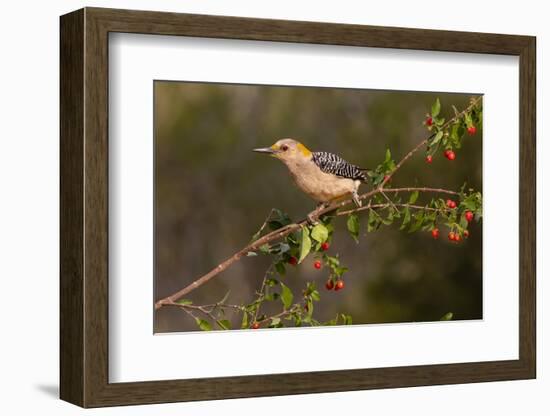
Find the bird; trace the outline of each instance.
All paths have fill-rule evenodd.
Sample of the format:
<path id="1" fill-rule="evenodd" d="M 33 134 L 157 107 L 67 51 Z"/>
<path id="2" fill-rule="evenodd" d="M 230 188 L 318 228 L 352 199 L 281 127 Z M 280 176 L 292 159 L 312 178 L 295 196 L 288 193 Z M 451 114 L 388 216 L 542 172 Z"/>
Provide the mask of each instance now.
<path id="1" fill-rule="evenodd" d="M 299 188 L 318 203 L 318 208 L 324 207 L 334 201 L 351 197 L 357 206 L 361 207 L 361 200 L 358 194 L 358 189 L 361 184 L 367 181 L 366 169 L 359 167 L 348 162 L 338 155 L 322 151 L 311 151 L 304 145 L 298 141 L 291 138 L 286 138 L 276 141 L 271 147 L 253 149 L 254 152 L 265 153 L 282 161 L 287 167 L 294 181 Z"/>

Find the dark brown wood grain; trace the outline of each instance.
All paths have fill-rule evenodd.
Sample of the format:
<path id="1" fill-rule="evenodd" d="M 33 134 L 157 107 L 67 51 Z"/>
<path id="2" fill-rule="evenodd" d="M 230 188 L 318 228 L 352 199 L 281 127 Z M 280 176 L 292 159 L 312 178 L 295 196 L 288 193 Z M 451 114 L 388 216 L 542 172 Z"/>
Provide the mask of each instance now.
<path id="1" fill-rule="evenodd" d="M 83 111 L 84 95 L 84 11 L 80 10 L 60 19 L 60 115 L 60 297 L 60 398 L 79 405 L 84 405 L 84 394 L 83 390 L 85 370 L 82 352 L 84 345 L 84 322 L 83 307 L 84 301 L 83 274 L 84 238 L 83 217 L 84 213 L 82 207 L 84 194 L 83 179 L 84 164 L 83 151 L 84 116 Z"/>
<path id="2" fill-rule="evenodd" d="M 61 399 L 85 407 L 152 403 L 400 387 L 535 378 L 535 294 L 535 37 L 365 26 L 122 10 L 87 8 L 61 17 L 61 285 L 60 293 L 61 349 Z M 520 339 L 518 360 L 284 374 L 126 383 L 108 383 L 108 39 L 108 32 L 118 32 L 337 45 L 514 55 L 520 57 L 520 268 L 519 272 L 520 314 Z"/>

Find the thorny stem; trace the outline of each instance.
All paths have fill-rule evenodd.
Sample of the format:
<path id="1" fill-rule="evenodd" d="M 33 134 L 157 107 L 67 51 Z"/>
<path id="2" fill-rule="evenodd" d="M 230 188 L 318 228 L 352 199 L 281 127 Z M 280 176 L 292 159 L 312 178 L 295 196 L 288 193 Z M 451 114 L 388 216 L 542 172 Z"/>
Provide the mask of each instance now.
<path id="1" fill-rule="evenodd" d="M 221 273 L 250 252 L 255 252 L 264 244 L 283 238 L 295 231 L 308 224 L 308 219 L 316 219 L 329 212 L 335 211 L 348 205 L 353 201 L 349 199 L 332 203 L 322 209 L 316 209 L 309 213 L 307 217 L 299 222 L 287 225 L 266 234 L 243 248 L 221 263 L 217 266 L 188 285 L 171 295 L 159 300 L 155 303 L 155 311 L 166 305 L 172 305 L 176 301 L 204 284 L 214 277 Z M 381 183 L 378 187 L 359 196 L 359 200 L 366 200 L 377 194 L 420 191 L 418 192 L 426 192 L 443 193 L 453 195 L 457 195 L 460 193 L 454 191 L 436 188 L 418 187 L 396 188 L 385 188 L 384 186 L 412 155 L 428 143 L 430 136 L 419 143 L 398 162 L 395 168 Z M 441 128 L 441 131 L 452 123 L 462 117 L 474 107 L 480 101 L 482 97 L 478 97 L 472 101 L 463 111 L 457 114 L 446 122 Z M 344 215 L 366 209 L 365 207 L 361 207 L 337 213 L 336 215 Z M 271 215 L 272 211 L 260 229 L 263 230 Z"/>

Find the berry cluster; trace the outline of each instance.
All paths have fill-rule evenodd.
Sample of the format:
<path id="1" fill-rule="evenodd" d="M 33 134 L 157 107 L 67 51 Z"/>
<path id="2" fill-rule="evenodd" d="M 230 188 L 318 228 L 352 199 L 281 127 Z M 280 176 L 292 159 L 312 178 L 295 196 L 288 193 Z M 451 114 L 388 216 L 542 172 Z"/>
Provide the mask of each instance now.
<path id="1" fill-rule="evenodd" d="M 445 149 L 443 153 L 444 157 L 451 161 L 456 160 L 456 155 L 453 149 L 460 148 L 460 142 L 465 133 L 471 136 L 475 135 L 477 131 L 476 123 L 481 123 L 481 109 L 476 100 L 472 99 L 470 106 L 460 114 L 455 108 L 455 118 L 445 123 L 445 119 L 440 114 L 441 106 L 438 98 L 432 106 L 431 112 L 426 114 L 423 124 L 427 127 L 428 131 L 433 132 L 432 136 L 427 140 L 427 150 L 426 163 L 430 164 L 433 160 L 433 156 L 441 146 Z"/>
<path id="2" fill-rule="evenodd" d="M 455 242 L 460 242 L 462 239 L 460 232 L 451 229 L 448 234 L 448 240 Z M 468 210 L 464 212 L 464 217 L 468 224 L 475 218 L 473 212 Z M 436 227 L 431 230 L 431 234 L 433 239 L 438 239 L 440 234 L 440 230 Z M 458 206 L 455 201 L 448 199 L 446 204 L 449 209 L 454 209 Z M 469 237 L 469 231 L 466 229 L 461 232 L 465 239 Z"/>
<path id="3" fill-rule="evenodd" d="M 333 278 L 329 278 L 325 284 L 325 288 L 330 291 L 331 290 L 338 291 L 344 288 L 345 285 L 343 280 L 338 278 L 335 282 Z"/>

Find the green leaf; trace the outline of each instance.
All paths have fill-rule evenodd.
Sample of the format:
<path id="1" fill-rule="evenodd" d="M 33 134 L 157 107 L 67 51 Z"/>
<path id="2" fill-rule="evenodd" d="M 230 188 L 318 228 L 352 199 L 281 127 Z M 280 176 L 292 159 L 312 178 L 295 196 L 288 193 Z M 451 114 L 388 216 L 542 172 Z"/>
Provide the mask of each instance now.
<path id="1" fill-rule="evenodd" d="M 280 284 L 282 289 L 281 294 L 281 300 L 283 304 L 285 309 L 289 309 L 292 304 L 293 300 L 293 295 L 291 290 L 285 285 L 281 282 Z"/>
<path id="2" fill-rule="evenodd" d="M 312 229 L 310 234 L 311 238 L 320 243 L 322 243 L 326 241 L 328 237 L 329 233 L 328 229 L 323 224 L 319 223 L 312 228 Z"/>
<path id="3" fill-rule="evenodd" d="M 440 142 L 444 135 L 443 131 L 439 131 L 435 136 L 430 145 L 433 146 Z"/>
<path id="4" fill-rule="evenodd" d="M 338 258 L 339 257 L 329 256 L 325 254 L 323 257 L 330 267 L 337 267 L 341 264 Z"/>
<path id="5" fill-rule="evenodd" d="M 241 324 L 241 329 L 244 329 L 248 327 L 248 316 L 247 312 L 243 312 L 243 316 Z"/>
<path id="6" fill-rule="evenodd" d="M 447 313 L 440 318 L 440 321 L 448 321 L 452 320 L 453 316 L 453 313 L 451 312 L 449 312 Z"/>
<path id="7" fill-rule="evenodd" d="M 269 278 L 267 279 L 266 280 L 266 285 L 270 287 L 272 287 L 278 284 L 280 282 L 277 279 L 273 278 Z"/>
<path id="8" fill-rule="evenodd" d="M 309 253 L 312 245 L 308 230 L 306 227 L 303 227 L 302 230 L 301 242 L 300 247 L 300 251 L 298 263 L 301 263 Z"/>
<path id="9" fill-rule="evenodd" d="M 431 110 L 431 114 L 432 118 L 438 116 L 440 112 L 441 106 L 439 99 L 438 97 L 433 105 L 432 104 Z"/>
<path id="10" fill-rule="evenodd" d="M 335 318 L 330 320 L 323 323 L 324 326 L 333 326 L 337 324 L 337 319 L 338 317 Z"/>
<path id="11" fill-rule="evenodd" d="M 351 213 L 353 214 L 349 214 L 347 221 L 347 226 L 348 230 L 355 241 L 358 242 L 359 232 L 360 228 L 359 223 L 359 218 L 357 214 Z"/>
<path id="12" fill-rule="evenodd" d="M 207 321 L 199 318 L 195 318 L 197 324 L 201 330 L 206 331 L 211 331 L 212 329 L 211 324 Z"/>
<path id="13" fill-rule="evenodd" d="M 334 272 L 337 277 L 341 277 L 343 274 L 349 270 L 349 269 L 350 268 L 344 267 L 335 266 L 333 269 Z"/>
<path id="14" fill-rule="evenodd" d="M 273 209 L 272 217 L 269 222 L 268 220 L 268 225 L 270 229 L 275 230 L 280 228 L 291 223 L 292 222 L 288 214 L 284 213 L 278 209 Z"/>
<path id="15" fill-rule="evenodd" d="M 391 173 L 395 168 L 396 167 L 395 162 L 392 158 L 390 149 L 387 149 L 386 152 L 384 161 L 381 168 L 382 172 L 380 172 L 380 181 L 381 183 L 386 173 Z"/>
<path id="16" fill-rule="evenodd" d="M 352 319 L 351 315 L 341 314 L 341 315 L 343 322 L 344 325 L 352 325 Z"/>
<path id="17" fill-rule="evenodd" d="M 380 224 L 380 218 L 378 214 L 372 209 L 369 210 L 368 224 L 367 231 L 370 232 L 376 231 L 379 228 Z"/>
<path id="18" fill-rule="evenodd" d="M 470 113 L 466 113 L 464 119 L 467 126 L 467 127 L 471 127 L 473 124 L 472 118 Z"/>
<path id="19" fill-rule="evenodd" d="M 265 300 L 270 301 L 274 301 L 280 298 L 280 295 L 278 293 L 274 292 L 275 293 L 267 294 L 265 296 Z"/>
<path id="20" fill-rule="evenodd" d="M 275 263 L 275 268 L 278 273 L 282 276 L 283 276 L 286 274 L 286 270 L 284 265 L 282 262 L 279 262 Z"/>
<path id="21" fill-rule="evenodd" d="M 313 303 L 311 299 L 307 299 L 307 310 L 306 312 L 308 317 L 311 318 L 313 313 L 313 309 L 314 309 Z"/>
<path id="22" fill-rule="evenodd" d="M 273 317 L 275 318 L 271 318 L 271 321 L 270 326 L 276 327 L 276 326 L 280 325 L 281 321 L 282 320 L 278 317 Z"/>
<path id="23" fill-rule="evenodd" d="M 408 204 L 414 204 L 417 200 L 419 195 L 419 191 L 414 191 L 410 196 Z"/>
<path id="24" fill-rule="evenodd" d="M 229 320 L 225 319 L 224 320 L 220 320 L 216 321 L 219 326 L 224 330 L 230 330 L 231 328 L 231 324 Z"/>
<path id="25" fill-rule="evenodd" d="M 270 248 L 269 244 L 266 243 L 259 247 L 258 250 L 263 254 L 269 254 Z"/>
<path id="26" fill-rule="evenodd" d="M 178 304 L 183 305 L 191 305 L 193 302 L 191 300 L 187 299 L 181 299 L 175 302 Z"/>
<path id="27" fill-rule="evenodd" d="M 404 219 L 402 224 L 400 228 L 401 230 L 405 229 L 408 224 L 409 224 L 411 217 L 410 211 L 408 207 L 406 207 L 404 211 Z"/>
<path id="28" fill-rule="evenodd" d="M 417 231 L 422 225 L 424 219 L 424 215 L 425 215 L 424 211 L 420 211 L 413 215 L 415 221 L 411 226 L 409 230 L 410 233 Z"/>

